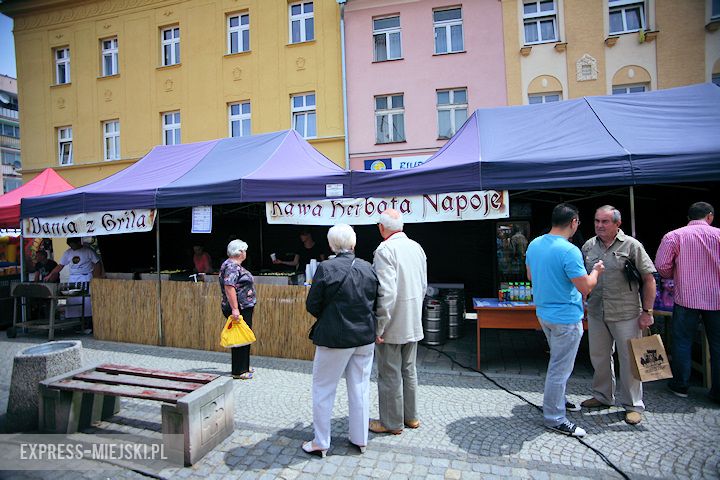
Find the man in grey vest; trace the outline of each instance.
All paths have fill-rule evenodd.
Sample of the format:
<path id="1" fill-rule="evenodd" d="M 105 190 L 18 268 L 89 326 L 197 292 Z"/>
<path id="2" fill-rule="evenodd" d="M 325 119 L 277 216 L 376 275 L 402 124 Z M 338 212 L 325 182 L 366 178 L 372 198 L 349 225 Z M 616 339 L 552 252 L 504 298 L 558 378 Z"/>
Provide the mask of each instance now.
<path id="1" fill-rule="evenodd" d="M 422 306 L 427 287 L 427 262 L 425 253 L 420 245 L 403 234 L 403 222 L 401 214 L 392 208 L 381 213 L 378 225 L 380 233 L 384 240 L 375 251 L 373 265 L 378 277 L 379 285 L 376 309 L 377 323 L 376 356 L 377 360 L 380 419 L 370 421 L 369 430 L 375 433 L 401 434 L 404 425 L 410 428 L 418 428 L 420 424 L 416 408 L 417 377 L 416 368 L 417 342 L 423 339 L 422 322 Z"/>

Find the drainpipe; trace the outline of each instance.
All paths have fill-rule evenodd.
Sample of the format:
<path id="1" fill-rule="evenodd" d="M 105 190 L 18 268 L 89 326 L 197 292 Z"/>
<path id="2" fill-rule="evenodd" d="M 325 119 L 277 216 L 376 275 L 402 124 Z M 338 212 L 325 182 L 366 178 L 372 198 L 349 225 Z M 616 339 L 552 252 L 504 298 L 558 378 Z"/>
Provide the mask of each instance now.
<path id="1" fill-rule="evenodd" d="M 347 98 L 346 65 L 345 36 L 345 26 L 344 17 L 346 0 L 336 0 L 340 8 L 340 24 L 341 46 L 341 60 L 342 82 L 343 104 L 344 130 L 344 144 L 345 150 L 344 154 L 345 160 L 345 170 L 350 170 L 349 147 L 348 117 Z"/>

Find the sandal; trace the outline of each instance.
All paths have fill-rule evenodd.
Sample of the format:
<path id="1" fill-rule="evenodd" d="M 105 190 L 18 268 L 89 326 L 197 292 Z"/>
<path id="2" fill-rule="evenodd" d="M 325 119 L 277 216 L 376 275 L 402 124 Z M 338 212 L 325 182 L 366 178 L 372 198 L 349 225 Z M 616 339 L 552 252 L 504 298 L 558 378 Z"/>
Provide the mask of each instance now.
<path id="1" fill-rule="evenodd" d="M 327 449 L 320 449 L 315 446 L 312 441 L 308 441 L 303 443 L 301 447 L 303 451 L 309 454 L 318 456 L 325 459 L 327 453 Z"/>
<path id="2" fill-rule="evenodd" d="M 234 374 L 232 375 L 234 379 L 248 380 L 253 378 L 253 372 L 250 371 L 237 375 Z"/>

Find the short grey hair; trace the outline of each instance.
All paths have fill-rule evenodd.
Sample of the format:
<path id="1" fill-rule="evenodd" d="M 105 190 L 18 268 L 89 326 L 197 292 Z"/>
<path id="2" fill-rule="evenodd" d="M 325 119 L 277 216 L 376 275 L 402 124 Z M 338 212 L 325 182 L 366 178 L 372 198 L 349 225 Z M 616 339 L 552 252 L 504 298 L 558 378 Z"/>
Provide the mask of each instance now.
<path id="1" fill-rule="evenodd" d="M 327 236 L 328 242 L 331 249 L 334 253 L 349 252 L 354 250 L 356 243 L 356 233 L 350 225 L 344 224 L 337 224 L 329 229 Z"/>
<path id="2" fill-rule="evenodd" d="M 230 242 L 227 247 L 227 257 L 233 257 L 237 256 L 241 253 L 246 252 L 248 248 L 248 244 L 241 240 L 237 239 Z"/>
<path id="3" fill-rule="evenodd" d="M 380 216 L 379 223 L 383 225 L 385 229 L 391 232 L 398 232 L 403 230 L 404 223 L 402 217 L 402 215 L 397 212 L 397 216 L 396 218 L 387 213 L 385 210 Z"/>
<path id="4" fill-rule="evenodd" d="M 621 222 L 621 215 L 620 211 L 613 206 L 609 205 L 605 205 L 598 208 L 597 211 L 603 211 L 610 212 L 612 215 L 612 219 L 613 223 L 617 224 L 617 223 Z"/>

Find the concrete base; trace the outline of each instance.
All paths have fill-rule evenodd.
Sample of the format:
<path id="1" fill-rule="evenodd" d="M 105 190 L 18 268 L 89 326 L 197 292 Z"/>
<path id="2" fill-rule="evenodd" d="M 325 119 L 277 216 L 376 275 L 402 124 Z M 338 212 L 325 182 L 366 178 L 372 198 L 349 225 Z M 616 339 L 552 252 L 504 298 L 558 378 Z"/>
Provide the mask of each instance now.
<path id="1" fill-rule="evenodd" d="M 234 409 L 233 380 L 229 378 L 218 378 L 199 389 L 178 400 L 176 405 L 163 404 L 161 409 L 162 413 L 162 431 L 164 438 L 167 452 L 170 458 L 182 458 L 186 467 L 194 464 L 231 434 L 234 430 Z"/>
<path id="2" fill-rule="evenodd" d="M 56 341 L 26 348 L 19 352 L 14 358 L 7 412 L 7 432 L 21 432 L 33 431 L 38 428 L 38 414 L 39 382 L 51 377 L 57 376 L 82 367 L 82 343 L 78 341 Z"/>

